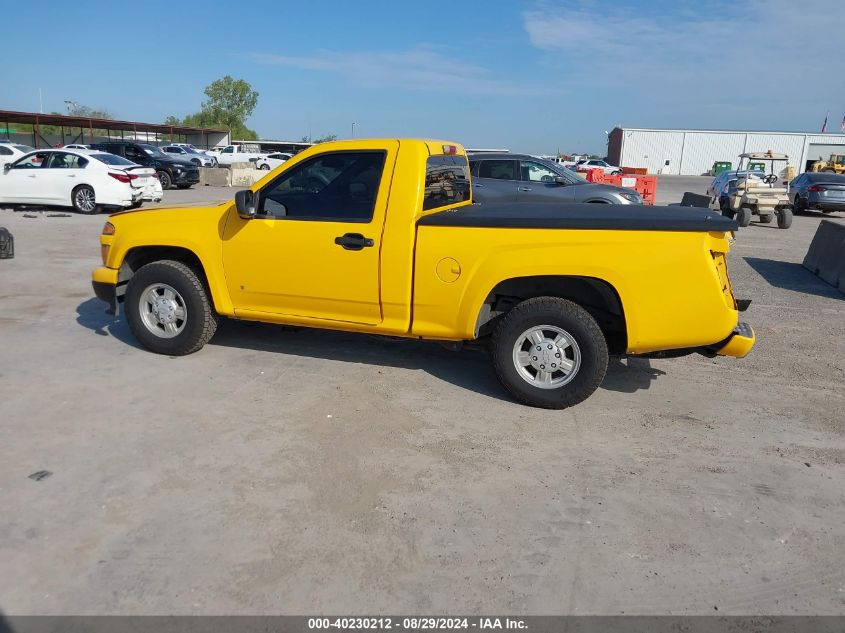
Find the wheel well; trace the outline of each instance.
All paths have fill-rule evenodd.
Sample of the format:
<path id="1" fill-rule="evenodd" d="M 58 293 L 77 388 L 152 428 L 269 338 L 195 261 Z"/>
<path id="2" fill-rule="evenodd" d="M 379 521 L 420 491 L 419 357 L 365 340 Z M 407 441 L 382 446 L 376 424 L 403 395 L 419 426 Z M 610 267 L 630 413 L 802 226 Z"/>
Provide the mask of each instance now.
<path id="1" fill-rule="evenodd" d="M 536 297 L 545 296 L 559 297 L 572 301 L 587 310 L 596 320 L 605 335 L 610 354 L 623 354 L 627 348 L 627 332 L 623 306 L 618 294 L 614 287 L 606 281 L 591 277 L 569 276 L 534 276 L 509 279 L 496 285 L 485 300 L 477 319 L 476 334 L 480 337 L 491 334 L 499 318 L 520 302 Z"/>
<path id="2" fill-rule="evenodd" d="M 602 199 L 593 199 L 585 201 L 587 203 L 605 204 L 609 204 L 611 203 L 606 200 Z"/>
<path id="3" fill-rule="evenodd" d="M 138 269 L 145 265 L 156 261 L 167 260 L 178 261 L 190 267 L 199 277 L 206 287 L 207 292 L 209 290 L 207 277 L 202 264 L 196 254 L 186 248 L 169 246 L 144 246 L 130 249 L 127 253 L 120 267 L 118 282 L 122 284 L 128 281 Z"/>

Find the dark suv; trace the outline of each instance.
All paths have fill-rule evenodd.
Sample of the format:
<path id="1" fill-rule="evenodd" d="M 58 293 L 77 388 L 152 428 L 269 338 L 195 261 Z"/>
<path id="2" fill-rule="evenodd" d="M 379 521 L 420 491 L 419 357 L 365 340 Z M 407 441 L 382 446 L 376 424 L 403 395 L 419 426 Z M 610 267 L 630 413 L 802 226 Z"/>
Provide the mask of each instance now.
<path id="1" fill-rule="evenodd" d="M 154 168 L 161 182 L 162 189 L 169 189 L 175 186 L 181 189 L 186 189 L 199 182 L 199 168 L 190 161 L 176 159 L 164 153 L 156 146 L 142 143 L 119 141 L 111 141 L 109 142 L 91 144 L 90 148 L 124 157 L 129 160 L 142 166 Z"/>

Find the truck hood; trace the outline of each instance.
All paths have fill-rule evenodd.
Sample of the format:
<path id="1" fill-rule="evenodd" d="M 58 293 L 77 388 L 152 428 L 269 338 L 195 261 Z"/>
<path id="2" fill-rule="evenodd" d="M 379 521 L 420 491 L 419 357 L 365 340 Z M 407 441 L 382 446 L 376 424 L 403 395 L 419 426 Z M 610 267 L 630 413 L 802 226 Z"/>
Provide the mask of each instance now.
<path id="1" fill-rule="evenodd" d="M 208 204 L 202 206 L 198 206 L 194 203 L 187 202 L 181 205 L 174 205 L 163 207 L 128 209 L 119 211 L 109 214 L 109 218 L 122 216 L 142 214 L 156 214 L 163 219 L 170 217 L 180 217 L 190 213 L 202 213 L 214 210 L 218 210 L 224 205 L 231 205 L 235 203 L 231 200 L 221 202 Z"/>
<path id="2" fill-rule="evenodd" d="M 500 228 L 592 229 L 597 230 L 639 230 L 644 231 L 725 232 L 738 230 L 737 222 L 709 209 L 696 207 L 624 205 L 579 203 L 502 203 L 498 204 L 476 204 L 426 215 L 418 221 L 419 225 Z"/>

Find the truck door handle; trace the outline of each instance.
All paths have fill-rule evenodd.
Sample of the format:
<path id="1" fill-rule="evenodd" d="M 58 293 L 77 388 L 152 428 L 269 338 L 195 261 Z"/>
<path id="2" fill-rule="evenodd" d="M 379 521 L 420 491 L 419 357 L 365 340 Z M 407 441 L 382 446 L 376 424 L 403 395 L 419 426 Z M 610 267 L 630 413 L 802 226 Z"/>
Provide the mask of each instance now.
<path id="1" fill-rule="evenodd" d="M 359 251 L 366 247 L 374 247 L 374 240 L 366 237 L 359 233 L 347 233 L 343 235 L 335 238 L 334 243 L 347 250 Z"/>
<path id="2" fill-rule="evenodd" d="M 532 190 L 532 188 L 528 187 L 518 187 L 519 191 L 522 191 L 527 192 Z"/>

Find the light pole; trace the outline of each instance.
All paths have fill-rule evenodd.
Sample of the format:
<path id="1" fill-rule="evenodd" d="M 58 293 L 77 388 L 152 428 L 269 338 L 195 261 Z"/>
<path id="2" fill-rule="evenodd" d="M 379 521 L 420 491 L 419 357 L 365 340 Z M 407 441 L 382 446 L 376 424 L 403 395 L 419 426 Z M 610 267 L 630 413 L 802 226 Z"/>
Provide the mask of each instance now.
<path id="1" fill-rule="evenodd" d="M 355 126 L 355 122 L 352 122 L 351 127 L 351 137 L 354 138 Z"/>

